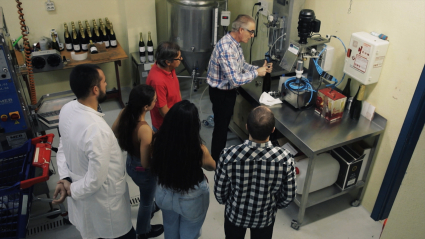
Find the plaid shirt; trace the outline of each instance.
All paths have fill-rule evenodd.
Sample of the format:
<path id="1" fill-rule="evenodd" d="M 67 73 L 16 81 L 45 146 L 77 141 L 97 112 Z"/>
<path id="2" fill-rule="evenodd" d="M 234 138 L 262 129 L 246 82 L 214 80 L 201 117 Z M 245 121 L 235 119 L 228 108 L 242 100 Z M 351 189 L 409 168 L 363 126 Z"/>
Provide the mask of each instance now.
<path id="1" fill-rule="evenodd" d="M 208 65 L 207 82 L 211 87 L 226 90 L 234 89 L 242 85 L 250 82 L 258 76 L 257 67 L 246 63 L 244 57 L 240 43 L 238 42 L 228 33 L 216 44 Z"/>
<path id="2" fill-rule="evenodd" d="M 243 144 L 226 148 L 222 151 L 215 174 L 214 181 L 215 179 L 214 193 L 217 200 L 220 204 L 226 204 L 225 215 L 234 224 L 239 227 L 248 228 L 263 228 L 270 225 L 274 221 L 277 210 L 288 206 L 294 199 L 296 190 L 295 171 L 291 154 L 286 150 L 279 147 L 274 147 L 270 141 L 266 143 L 258 144 L 247 139 Z"/>

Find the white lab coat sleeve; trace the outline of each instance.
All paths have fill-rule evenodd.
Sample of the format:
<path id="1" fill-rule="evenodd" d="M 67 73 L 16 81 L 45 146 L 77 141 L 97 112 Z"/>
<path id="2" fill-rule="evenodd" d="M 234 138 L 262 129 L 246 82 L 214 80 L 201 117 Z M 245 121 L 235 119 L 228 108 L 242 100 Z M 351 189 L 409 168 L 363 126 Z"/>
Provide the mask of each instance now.
<path id="1" fill-rule="evenodd" d="M 56 157 L 58 169 L 60 179 L 62 179 L 70 176 L 69 171 L 68 164 L 67 166 L 65 155 L 63 151 L 62 139 L 60 138 L 58 149 L 58 151 L 56 155 Z"/>
<path id="2" fill-rule="evenodd" d="M 88 197 L 98 191 L 107 179 L 110 160 L 111 140 L 112 134 L 104 131 L 99 126 L 91 125 L 87 129 L 80 145 L 83 149 L 88 160 L 88 169 L 84 176 L 71 184 L 71 197 L 75 200 L 83 199 Z"/>

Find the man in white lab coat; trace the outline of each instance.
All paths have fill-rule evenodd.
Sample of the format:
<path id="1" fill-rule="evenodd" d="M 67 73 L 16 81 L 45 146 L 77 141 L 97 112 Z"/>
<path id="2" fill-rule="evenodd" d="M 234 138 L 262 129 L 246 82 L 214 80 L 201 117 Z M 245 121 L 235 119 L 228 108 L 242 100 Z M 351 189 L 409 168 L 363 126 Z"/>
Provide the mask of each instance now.
<path id="1" fill-rule="evenodd" d="M 56 199 L 57 193 L 61 193 L 61 198 L 53 203 L 61 203 L 67 194 L 69 216 L 71 223 L 77 227 L 83 238 L 132 238 L 136 238 L 136 234 L 132 226 L 129 194 L 125 174 L 125 161 L 115 135 L 103 118 L 104 114 L 97 112 L 98 104 L 106 99 L 106 84 L 104 72 L 97 65 L 83 64 L 74 68 L 70 75 L 70 85 L 73 93 L 77 96 L 77 100 L 72 101 L 63 106 L 60 112 L 59 128 L 61 135 L 57 156 L 57 160 L 60 178 L 54 195 Z"/>

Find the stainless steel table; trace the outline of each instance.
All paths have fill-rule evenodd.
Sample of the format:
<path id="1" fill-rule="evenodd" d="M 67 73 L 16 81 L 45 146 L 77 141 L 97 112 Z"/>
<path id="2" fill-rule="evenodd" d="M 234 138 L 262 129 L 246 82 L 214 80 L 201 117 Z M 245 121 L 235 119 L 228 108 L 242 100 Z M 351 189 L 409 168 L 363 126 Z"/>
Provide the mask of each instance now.
<path id="1" fill-rule="evenodd" d="M 319 115 L 314 112 L 314 107 L 304 110 L 297 110 L 285 102 L 282 104 L 276 105 L 269 107 L 275 115 L 276 122 L 275 127 L 280 132 L 305 154 L 309 159 L 308 168 L 302 195 L 298 194 L 296 196 L 295 202 L 299 207 L 298 219 L 292 221 L 291 227 L 298 230 L 303 221 L 306 208 L 339 196 L 347 193 L 355 189 L 359 189 L 359 199 L 362 198 L 364 192 L 363 188 L 370 172 L 370 166 L 372 165 L 379 139 L 385 128 L 387 120 L 376 112 L 372 122 L 362 116 L 357 120 L 350 119 L 347 112 L 344 113 L 344 117 L 340 121 L 333 123 L 327 121 Z M 363 178 L 359 178 L 355 186 L 342 190 L 334 185 L 309 194 L 309 192 L 312 176 L 313 169 L 316 162 L 315 158 L 320 153 L 370 137 L 373 137 L 373 144 L 367 162 Z M 251 85 L 239 89 L 240 94 L 254 106 L 260 105 L 259 98 L 262 92 Z M 272 90 L 277 90 L 278 81 L 274 80 L 272 83 Z M 360 201 L 358 200 L 353 202 L 355 206 L 359 205 Z M 262 87 L 261 85 L 256 87 Z"/>

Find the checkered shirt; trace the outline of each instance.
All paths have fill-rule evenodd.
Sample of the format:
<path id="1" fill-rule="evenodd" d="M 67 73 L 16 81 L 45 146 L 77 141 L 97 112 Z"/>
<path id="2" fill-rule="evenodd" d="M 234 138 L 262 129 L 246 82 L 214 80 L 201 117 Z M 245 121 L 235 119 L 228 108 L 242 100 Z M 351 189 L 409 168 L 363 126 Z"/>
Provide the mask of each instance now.
<path id="1" fill-rule="evenodd" d="M 211 87 L 226 90 L 234 89 L 242 85 L 250 82 L 258 76 L 257 67 L 246 63 L 244 57 L 242 49 L 239 42 L 237 42 L 229 33 L 219 40 L 215 47 L 209 62 L 207 77 L 207 82 Z"/>
<path id="2" fill-rule="evenodd" d="M 215 179 L 214 193 L 218 203 L 226 205 L 225 214 L 228 219 L 236 226 L 246 228 L 263 228 L 270 225 L 274 220 L 276 215 L 277 209 L 285 208 L 292 202 L 295 196 L 296 186 L 294 165 L 292 156 L 289 151 L 278 147 L 274 147 L 271 142 L 258 144 L 247 139 L 243 144 L 226 148 L 222 152 L 215 173 L 214 181 Z"/>

